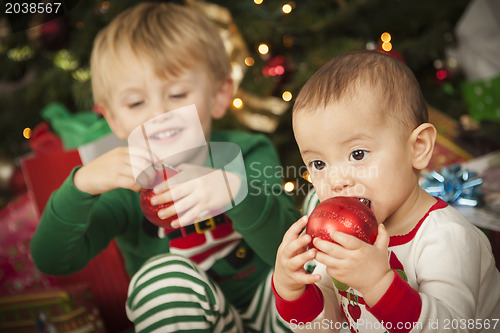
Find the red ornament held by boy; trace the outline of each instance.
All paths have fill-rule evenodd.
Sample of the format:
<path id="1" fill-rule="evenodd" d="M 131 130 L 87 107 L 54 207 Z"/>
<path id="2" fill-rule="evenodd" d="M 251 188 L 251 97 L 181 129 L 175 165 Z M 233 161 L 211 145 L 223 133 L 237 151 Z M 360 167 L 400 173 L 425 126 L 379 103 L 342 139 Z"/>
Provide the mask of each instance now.
<path id="1" fill-rule="evenodd" d="M 152 223 L 162 228 L 171 229 L 171 222 L 175 220 L 179 216 L 175 215 L 166 219 L 161 219 L 158 215 L 158 210 L 166 208 L 174 204 L 174 202 L 169 202 L 164 204 L 156 205 L 151 205 L 151 199 L 155 194 L 153 188 L 157 185 L 165 181 L 170 177 L 174 176 L 178 172 L 174 170 L 169 168 L 163 167 L 159 169 L 155 169 L 155 178 L 151 186 L 147 186 L 150 188 L 145 188 L 141 190 L 140 197 L 140 205 L 143 212 L 146 218 Z"/>

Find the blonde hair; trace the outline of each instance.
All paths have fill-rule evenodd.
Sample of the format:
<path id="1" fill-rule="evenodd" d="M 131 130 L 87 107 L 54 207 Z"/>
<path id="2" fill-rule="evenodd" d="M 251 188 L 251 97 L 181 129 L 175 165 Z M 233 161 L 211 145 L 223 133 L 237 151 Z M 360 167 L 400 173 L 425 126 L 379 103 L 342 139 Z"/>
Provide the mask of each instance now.
<path id="1" fill-rule="evenodd" d="M 385 117 L 391 121 L 395 121 L 407 129 L 411 130 L 428 121 L 428 108 L 417 80 L 408 66 L 394 57 L 375 51 L 359 51 L 342 55 L 334 58 L 320 68 L 306 83 L 301 90 L 296 99 L 293 109 L 294 114 L 298 112 L 316 110 L 321 107 L 325 108 L 331 103 L 343 101 L 356 97 L 358 89 L 371 88 L 378 98 L 378 108 Z"/>
<path id="2" fill-rule="evenodd" d="M 211 79 L 220 82 L 229 77 L 231 69 L 229 60 L 227 55 L 217 27 L 201 12 L 194 8 L 171 3 L 155 3 L 145 2 L 126 10 L 117 16 L 109 25 L 99 32 L 95 40 L 91 56 L 92 87 L 95 103 L 108 107 L 109 89 L 112 83 L 107 80 L 108 74 L 113 68 L 123 52 L 132 54 L 138 59 L 146 61 L 152 66 L 155 74 L 161 77 L 176 77 L 183 71 L 201 63 L 209 73 Z"/>

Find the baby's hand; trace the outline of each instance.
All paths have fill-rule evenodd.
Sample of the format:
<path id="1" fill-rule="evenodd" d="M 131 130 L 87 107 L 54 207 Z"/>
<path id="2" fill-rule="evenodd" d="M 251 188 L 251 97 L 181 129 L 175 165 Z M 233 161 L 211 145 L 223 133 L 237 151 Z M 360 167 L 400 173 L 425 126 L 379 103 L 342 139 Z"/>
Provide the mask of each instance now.
<path id="1" fill-rule="evenodd" d="M 157 215 L 164 220 L 176 214 L 180 217 L 171 224 L 174 229 L 175 228 L 193 223 L 204 212 L 222 210 L 225 206 L 229 205 L 238 192 L 241 184 L 241 180 L 236 174 L 218 169 L 214 169 L 193 165 L 183 164 L 177 167 L 180 171 L 179 173 L 154 188 L 155 196 L 150 200 L 153 205 L 168 203 L 173 201 L 175 204 L 166 208 L 159 210 Z"/>
<path id="2" fill-rule="evenodd" d="M 104 193 L 117 188 L 123 188 L 135 191 L 139 191 L 141 187 L 137 184 L 132 167 L 137 167 L 138 163 L 131 164 L 131 155 L 134 161 L 141 161 L 140 165 L 151 165 L 149 154 L 145 150 L 138 148 L 118 147 L 100 156 L 88 164 L 83 166 L 75 173 L 73 181 L 75 186 L 81 191 L 95 195 Z M 154 173 L 148 174 L 144 173 L 141 177 L 145 177 L 144 182 L 146 183 L 154 179 Z"/>
<path id="3" fill-rule="evenodd" d="M 304 233 L 301 236 L 300 233 L 307 223 L 307 217 L 304 216 L 293 224 L 284 235 L 283 240 L 278 249 L 273 280 L 274 287 L 279 296 L 285 300 L 290 301 L 298 299 L 305 292 L 306 285 L 318 282 L 322 277 L 318 274 L 307 274 L 304 267 L 307 262 L 315 257 L 316 249 L 311 249 L 307 250 L 307 246 L 311 241 L 311 236 Z"/>
<path id="4" fill-rule="evenodd" d="M 331 237 L 334 242 L 330 242 L 315 237 L 313 242 L 318 251 L 316 258 L 317 261 L 323 263 L 327 268 L 327 272 L 330 276 L 362 293 L 363 297 L 368 305 L 372 306 L 376 303 L 389 287 L 393 277 L 393 273 L 390 268 L 388 254 L 389 236 L 384 226 L 380 223 L 377 238 L 373 245 L 368 244 L 353 236 L 340 232 L 333 232 Z"/>

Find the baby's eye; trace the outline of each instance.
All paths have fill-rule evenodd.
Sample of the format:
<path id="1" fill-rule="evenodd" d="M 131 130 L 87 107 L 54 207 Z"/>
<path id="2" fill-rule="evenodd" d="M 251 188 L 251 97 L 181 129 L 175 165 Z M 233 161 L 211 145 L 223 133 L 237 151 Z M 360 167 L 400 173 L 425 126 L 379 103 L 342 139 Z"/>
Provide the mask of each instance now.
<path id="1" fill-rule="evenodd" d="M 327 164 L 320 160 L 314 160 L 309 163 L 309 168 L 313 170 L 311 171 L 319 171 L 325 168 Z"/>
<path id="2" fill-rule="evenodd" d="M 352 160 L 359 161 L 365 158 L 367 152 L 363 150 L 356 150 L 352 152 L 351 151 L 350 160 Z"/>

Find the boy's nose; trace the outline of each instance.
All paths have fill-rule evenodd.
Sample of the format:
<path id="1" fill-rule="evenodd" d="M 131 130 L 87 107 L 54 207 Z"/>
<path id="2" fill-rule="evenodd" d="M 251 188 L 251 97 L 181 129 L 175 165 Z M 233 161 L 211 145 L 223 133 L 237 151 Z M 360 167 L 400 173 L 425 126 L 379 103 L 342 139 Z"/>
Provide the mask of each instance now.
<path id="1" fill-rule="evenodd" d="M 158 106 L 153 107 L 151 113 L 151 118 L 152 122 L 162 122 L 167 120 L 172 117 L 172 114 L 169 114 L 170 109 L 167 108 L 163 106 L 158 105 Z"/>

